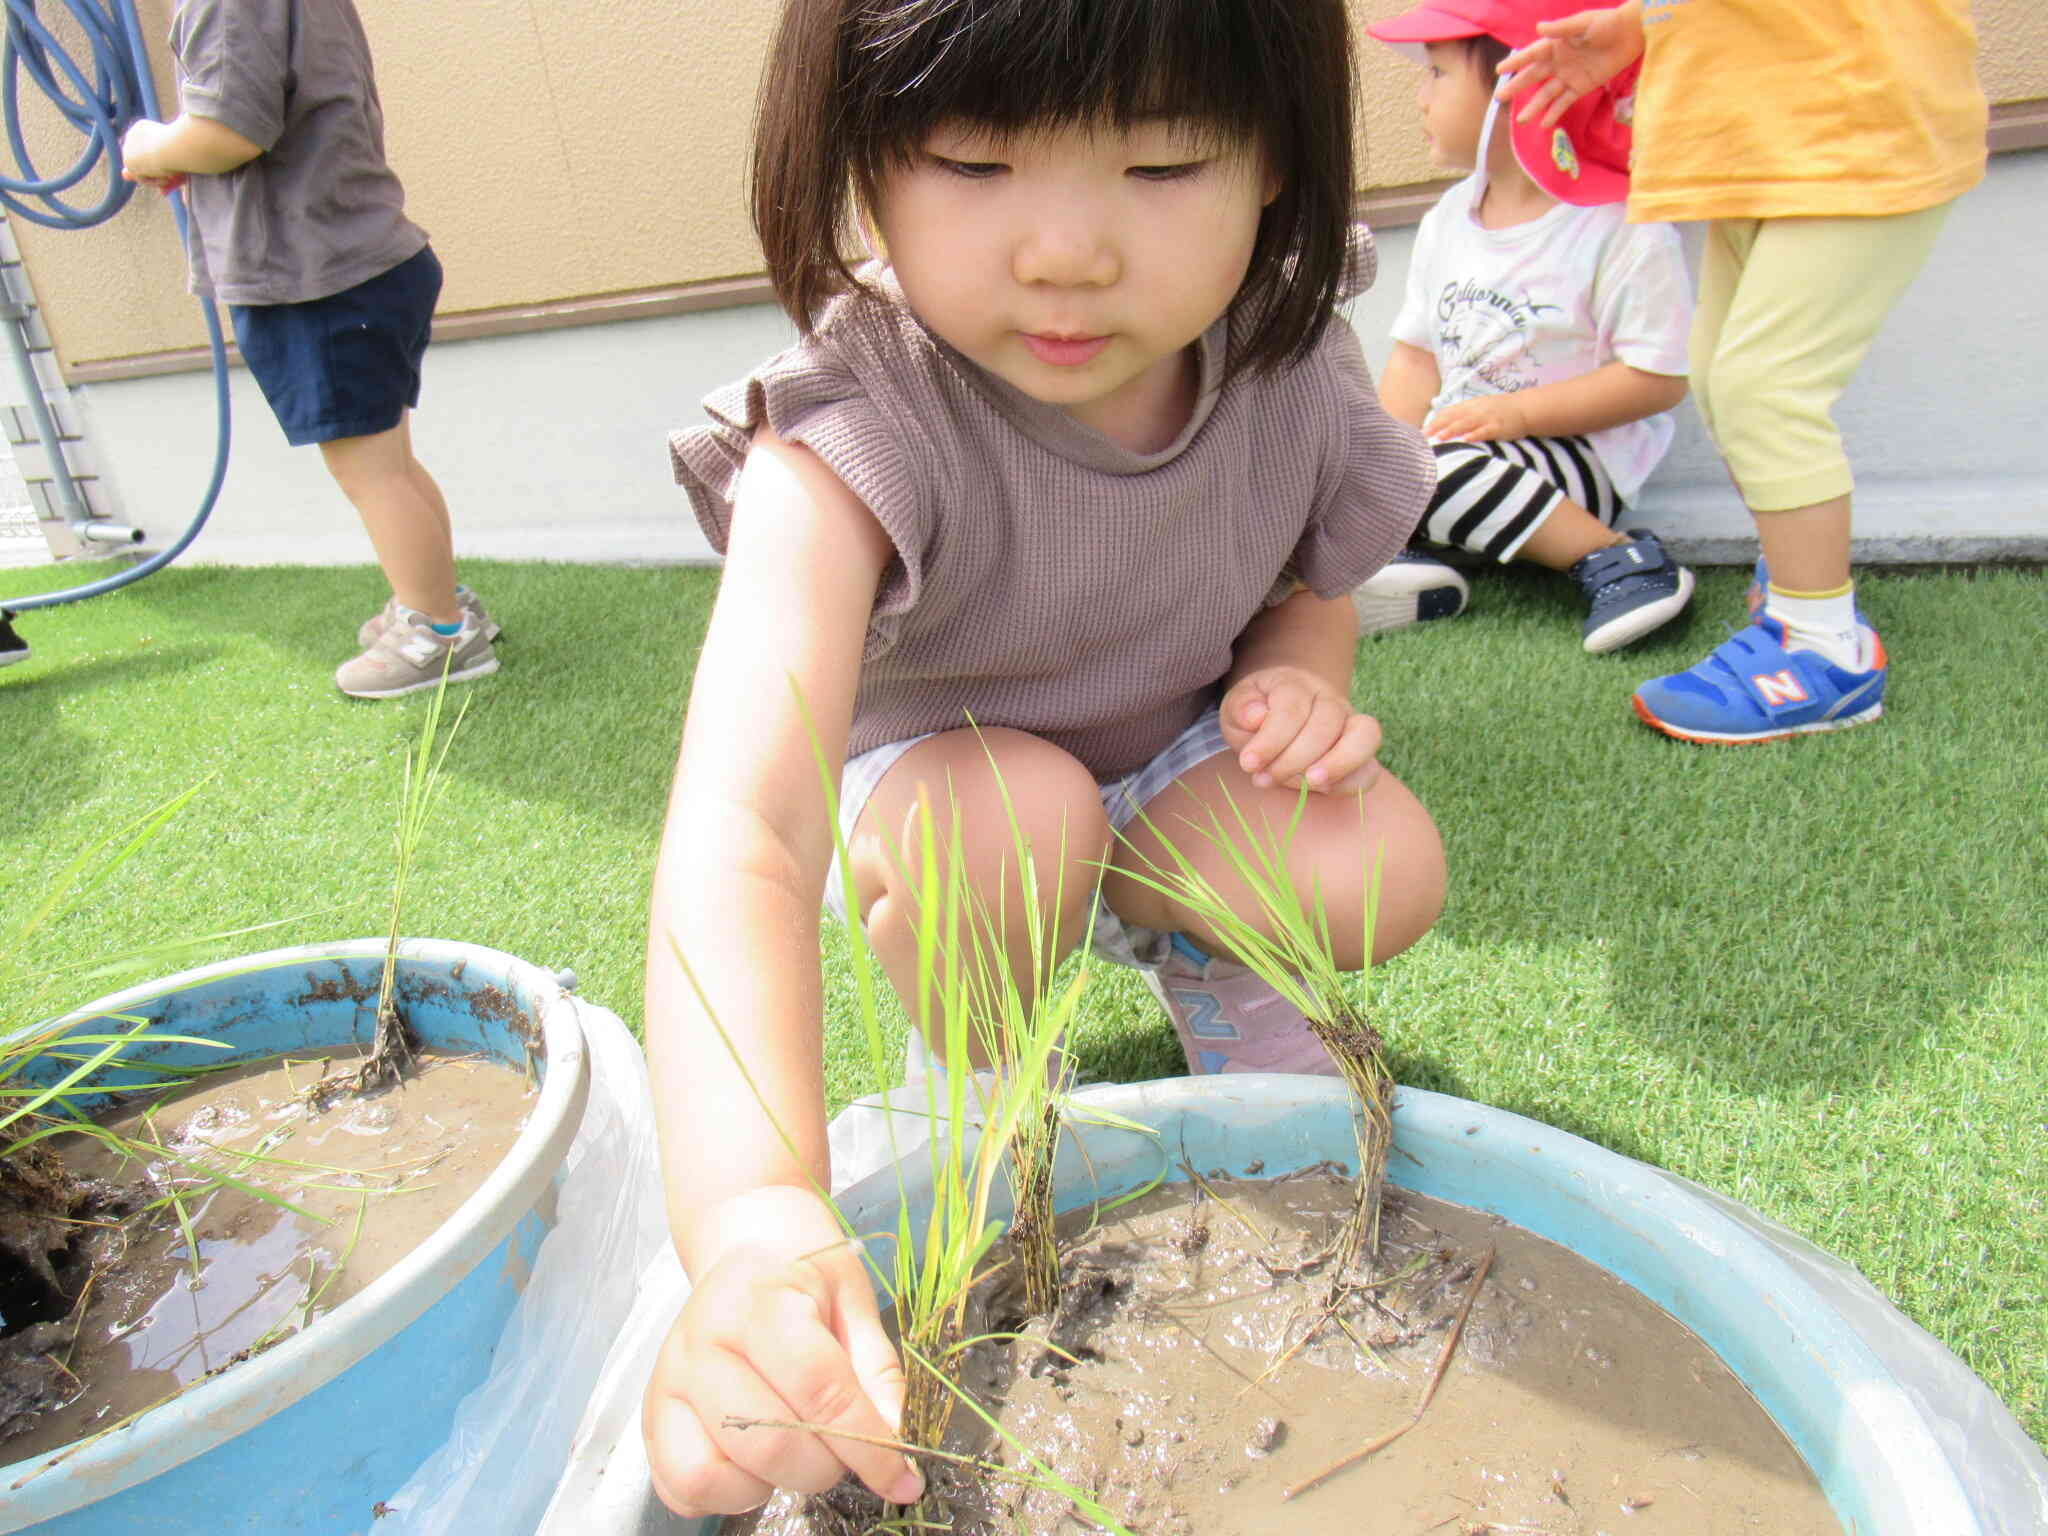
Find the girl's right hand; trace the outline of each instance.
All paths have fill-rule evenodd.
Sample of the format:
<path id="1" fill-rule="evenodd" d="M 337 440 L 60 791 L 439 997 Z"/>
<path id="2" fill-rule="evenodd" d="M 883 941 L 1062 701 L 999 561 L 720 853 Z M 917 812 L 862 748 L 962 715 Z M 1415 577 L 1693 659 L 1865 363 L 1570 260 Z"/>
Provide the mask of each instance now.
<path id="1" fill-rule="evenodd" d="M 1545 129 L 1555 125 L 1579 98 L 1594 91 L 1628 67 L 1644 50 L 1639 2 L 1584 11 L 1552 21 L 1538 22 L 1539 40 L 1507 56 L 1499 66 L 1500 82 L 1494 94 L 1505 103 L 1527 96 L 1516 114 L 1516 121 L 1536 120 Z"/>
<path id="2" fill-rule="evenodd" d="M 896 1438 L 905 1388 L 904 1373 L 882 1327 L 869 1277 L 824 1200 L 804 1190 L 782 1187 L 752 1190 L 727 1202 L 711 1216 L 716 1228 L 741 1234 L 697 1280 L 659 1355 L 643 1401 L 643 1427 L 655 1489 L 670 1508 L 685 1518 L 736 1513 L 759 1506 L 779 1487 L 813 1494 L 833 1487 L 849 1470 L 888 1503 L 907 1504 L 922 1494 L 922 1478 L 905 1456 L 875 1443 L 796 1430 L 734 1427 L 733 1420 L 768 1420 L 829 1426 L 873 1439 Z"/>

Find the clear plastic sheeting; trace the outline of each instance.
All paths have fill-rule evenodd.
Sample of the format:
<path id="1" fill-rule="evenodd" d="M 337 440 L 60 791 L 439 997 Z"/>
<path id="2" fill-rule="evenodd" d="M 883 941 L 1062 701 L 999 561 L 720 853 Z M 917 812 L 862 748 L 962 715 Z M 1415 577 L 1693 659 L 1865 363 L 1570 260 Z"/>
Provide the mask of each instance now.
<path id="1" fill-rule="evenodd" d="M 671 1514 L 653 1492 L 640 1427 L 640 1402 L 656 1354 L 690 1289 L 672 1247 L 663 1243 L 637 1278 L 637 1303 L 623 1325 L 591 1397 L 568 1466 L 538 1529 L 537 1536 L 686 1536 L 716 1529 L 716 1522 L 685 1521 Z M 920 1081 L 850 1104 L 828 1126 L 834 1194 L 889 1167 L 895 1160 L 912 1158 L 929 1142 L 931 1125 L 926 1085 Z M 933 1069 L 914 1048 L 909 1070 L 919 1076 Z M 985 1093 L 989 1074 L 977 1074 Z"/>
<path id="2" fill-rule="evenodd" d="M 2048 1531 L 2048 1461 L 2007 1408 L 1956 1355 L 1898 1311 L 1859 1271 L 1773 1220 L 1707 1188 L 1659 1170 L 1652 1170 L 1749 1231 L 1813 1289 L 1846 1323 L 1890 1376 L 1885 1386 L 1939 1445 L 1978 1524 L 1966 1529 L 1988 1536 L 2044 1536 Z M 1896 1528 L 1933 1535 L 1944 1528 L 1930 1523 Z"/>
<path id="3" fill-rule="evenodd" d="M 578 999 L 574 1004 L 590 1055 L 589 1101 L 554 1190 L 558 1221 L 535 1254 L 529 1282 L 497 1345 L 489 1375 L 461 1403 L 449 1437 L 383 1505 L 375 1536 L 475 1536 L 478 1532 L 519 1533 L 535 1530 L 568 1464 L 576 1427 L 639 1292 L 639 1277 L 653 1255 L 668 1252 L 651 1094 L 641 1048 L 615 1014 Z"/>

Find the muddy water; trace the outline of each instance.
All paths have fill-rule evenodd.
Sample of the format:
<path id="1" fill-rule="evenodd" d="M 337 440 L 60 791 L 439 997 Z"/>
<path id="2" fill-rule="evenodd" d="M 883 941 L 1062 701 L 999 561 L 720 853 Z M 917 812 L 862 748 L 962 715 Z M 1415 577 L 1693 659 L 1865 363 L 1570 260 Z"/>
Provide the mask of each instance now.
<path id="1" fill-rule="evenodd" d="M 532 1104 L 526 1075 L 478 1058 L 430 1058 L 401 1087 L 366 1097 L 341 1096 L 322 1112 L 309 1107 L 304 1091 L 326 1071 L 350 1067 L 361 1058 L 346 1052 L 330 1059 L 282 1058 L 206 1078 L 201 1087 L 108 1117 L 122 1134 L 154 1142 L 168 1154 L 124 1163 L 79 1138 L 59 1147 L 72 1171 L 125 1183 L 146 1177 L 154 1195 L 181 1188 L 198 1258 L 196 1278 L 186 1231 L 169 1208 L 129 1219 L 109 1249 L 117 1261 L 97 1269 L 61 1363 L 79 1382 L 78 1396 L 0 1443 L 0 1464 L 43 1454 L 148 1407 L 244 1355 L 274 1343 L 345 1301 L 399 1262 L 477 1188 L 514 1142 Z M 209 1192 L 206 1168 L 261 1188 L 296 1211 L 218 1183 Z"/>
<path id="2" fill-rule="evenodd" d="M 1816 1483 L 1778 1429 L 1718 1359 L 1669 1316 L 1594 1266 L 1523 1230 L 1456 1206 L 1395 1192 L 1388 1200 L 1376 1286 L 1325 1312 L 1329 1276 L 1272 1274 L 1326 1249 L 1347 1189 L 1319 1173 L 1262 1183 L 1211 1181 L 1220 1200 L 1189 1204 L 1186 1186 L 1158 1192 L 1076 1241 L 1065 1253 L 1066 1296 L 1051 1341 L 1080 1362 L 1071 1364 L 1044 1348 L 1042 1322 L 1030 1340 L 977 1346 L 962 1376 L 1011 1432 L 1141 1536 L 1521 1536 L 1841 1536 Z M 964 1533 L 1089 1531 L 1056 1497 L 986 1480 L 954 1494 L 954 1530 Z M 1495 1253 L 1436 1394 L 1414 1429 L 1382 1450 L 1289 1498 L 1286 1491 L 1413 1417 L 1454 1319 L 1488 1249 Z M 781 1536 L 865 1529 L 824 1508 L 782 1501 L 725 1529 Z M 985 1431 L 956 1412 L 949 1446 L 987 1453 Z M 999 1297 L 968 1332 L 1012 1326 Z"/>

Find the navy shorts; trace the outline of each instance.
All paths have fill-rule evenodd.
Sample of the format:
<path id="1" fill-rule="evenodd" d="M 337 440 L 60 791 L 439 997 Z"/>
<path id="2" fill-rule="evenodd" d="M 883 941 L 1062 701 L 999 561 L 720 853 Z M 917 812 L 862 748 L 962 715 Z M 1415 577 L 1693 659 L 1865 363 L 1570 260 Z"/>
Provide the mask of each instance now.
<path id="1" fill-rule="evenodd" d="M 395 427 L 419 398 L 421 364 L 442 282 L 442 267 L 430 246 L 376 277 L 323 299 L 291 304 L 228 306 L 238 347 L 291 444 L 300 445 L 376 434 Z"/>

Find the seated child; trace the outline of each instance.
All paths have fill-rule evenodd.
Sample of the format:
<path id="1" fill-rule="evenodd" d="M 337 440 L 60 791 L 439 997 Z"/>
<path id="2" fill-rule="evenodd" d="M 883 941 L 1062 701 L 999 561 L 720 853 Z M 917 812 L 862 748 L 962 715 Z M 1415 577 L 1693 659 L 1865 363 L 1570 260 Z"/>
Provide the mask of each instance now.
<path id="1" fill-rule="evenodd" d="M 1685 395 L 1691 285 L 1671 226 L 1625 222 L 1628 134 L 1612 117 L 1623 97 L 1610 92 L 1589 100 L 1553 134 L 1510 126 L 1492 107 L 1496 66 L 1518 41 L 1534 40 L 1536 20 L 1563 10 L 1554 0 L 1431 0 L 1366 30 L 1377 39 L 1426 56 L 1419 101 L 1435 162 L 1474 172 L 1449 190 L 1421 223 L 1380 394 L 1390 412 L 1423 428 L 1436 450 L 1438 484 L 1420 532 L 1424 540 L 1355 593 L 1363 630 L 1373 632 L 1459 612 L 1468 591 L 1461 575 L 1427 549 L 1448 548 L 1504 563 L 1517 559 L 1570 575 L 1584 598 L 1583 648 L 1599 654 L 1633 643 L 1678 615 L 1691 599 L 1694 576 L 1671 559 L 1654 533 L 1614 526 L 1673 439 L 1672 409 Z"/>

